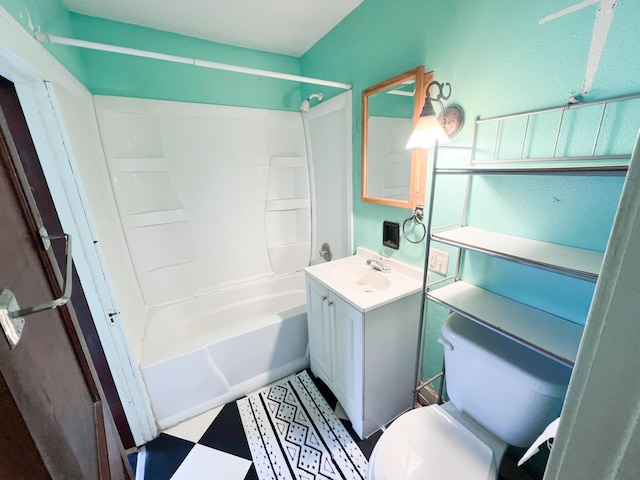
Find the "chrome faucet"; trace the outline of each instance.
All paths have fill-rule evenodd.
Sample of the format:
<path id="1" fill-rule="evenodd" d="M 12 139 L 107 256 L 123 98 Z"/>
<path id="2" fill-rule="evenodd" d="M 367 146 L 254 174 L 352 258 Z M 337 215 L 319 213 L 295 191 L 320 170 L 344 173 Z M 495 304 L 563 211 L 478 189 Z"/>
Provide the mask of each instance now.
<path id="1" fill-rule="evenodd" d="M 380 256 L 375 259 L 367 259 L 366 262 L 367 265 L 378 271 L 387 272 L 391 271 L 391 267 L 389 265 L 389 259 L 384 259 Z"/>

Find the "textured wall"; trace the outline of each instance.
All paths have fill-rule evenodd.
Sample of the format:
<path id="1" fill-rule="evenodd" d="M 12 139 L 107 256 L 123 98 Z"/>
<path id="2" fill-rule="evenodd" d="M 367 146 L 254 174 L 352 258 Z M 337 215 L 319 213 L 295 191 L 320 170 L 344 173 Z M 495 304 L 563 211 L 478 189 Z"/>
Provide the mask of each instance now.
<path id="1" fill-rule="evenodd" d="M 80 53 L 86 72 L 85 86 L 94 94 L 111 95 L 262 108 L 297 111 L 301 101 L 299 83 L 197 67 L 98 51 L 84 50 Z M 292 74 L 299 74 L 299 59 L 292 57 L 225 45 L 141 27 L 70 13 L 75 38 L 157 52 Z"/>
<path id="2" fill-rule="evenodd" d="M 435 70 L 437 80 L 451 83 L 454 91 L 450 102 L 462 105 L 469 121 L 453 144 L 465 145 L 470 143 L 472 117 L 485 117 L 562 105 L 571 95 L 583 93 L 584 87 L 591 85 L 586 101 L 640 92 L 640 57 L 635 54 L 640 46 L 640 31 L 635 27 L 639 0 L 604 1 L 584 6 L 587 2 L 544 0 L 536 2 L 512 2 L 508 0 L 442 2 L 413 0 L 394 2 L 386 0 L 367 0 L 301 58 L 302 74 L 351 82 L 354 86 L 353 142 L 354 148 L 354 246 L 361 245 L 418 265 L 423 265 L 424 246 L 402 242 L 398 253 L 381 248 L 382 222 L 386 220 L 401 222 L 410 215 L 410 211 L 360 202 L 360 97 L 364 88 L 420 64 L 428 70 Z M 602 250 L 606 244 L 621 188 L 620 179 L 587 179 L 569 183 L 563 179 L 493 179 L 474 181 L 471 223 L 535 238 Z M 594 285 L 476 255 L 470 255 L 464 269 L 465 279 L 583 324 L 590 303 Z M 448 178 L 437 191 L 435 222 L 442 223 L 460 220 L 460 184 Z M 431 305 L 429 314 L 426 354 L 427 374 L 439 369 L 441 347 L 434 342 L 446 312 Z M 567 123 L 578 133 L 585 120 L 575 117 Z M 625 137 L 623 150 L 631 151 L 633 135 Z M 635 132 L 640 124 L 635 118 L 628 126 Z M 583 139 L 572 136 L 570 140 L 578 145 Z M 443 161 L 454 161 L 443 153 Z"/>

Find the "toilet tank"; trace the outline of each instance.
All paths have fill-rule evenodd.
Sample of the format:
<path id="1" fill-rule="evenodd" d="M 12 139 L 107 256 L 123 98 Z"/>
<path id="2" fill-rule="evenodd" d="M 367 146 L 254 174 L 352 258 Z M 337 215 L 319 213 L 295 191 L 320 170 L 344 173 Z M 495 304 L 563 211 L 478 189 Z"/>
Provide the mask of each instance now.
<path id="1" fill-rule="evenodd" d="M 447 393 L 454 406 L 483 427 L 508 444 L 528 448 L 549 423 L 559 416 L 571 373 L 571 368 L 469 319 L 454 313 L 448 317 L 442 329 L 442 335 L 451 347 L 445 345 L 445 364 Z"/>

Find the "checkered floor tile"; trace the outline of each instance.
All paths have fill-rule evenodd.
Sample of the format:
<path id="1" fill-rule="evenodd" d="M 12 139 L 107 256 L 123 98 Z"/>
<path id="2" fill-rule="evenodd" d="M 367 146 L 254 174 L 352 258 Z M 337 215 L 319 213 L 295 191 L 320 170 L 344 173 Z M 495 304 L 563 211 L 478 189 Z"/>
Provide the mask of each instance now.
<path id="1" fill-rule="evenodd" d="M 138 463 L 134 455 L 130 459 L 133 467 L 144 462 L 144 476 L 139 472 L 135 480 L 258 480 L 236 402 L 232 402 L 181 424 L 164 432 L 157 438 L 145 445 L 145 460 Z M 499 480 L 538 480 L 542 478 L 549 451 L 538 460 L 542 463 L 531 468 L 516 468 L 515 463 L 524 454 L 524 449 L 509 449 L 500 469 Z M 330 390 L 308 371 L 319 390 L 358 445 L 368 460 L 381 433 L 378 432 L 368 439 L 363 441 L 359 440 Z"/>
<path id="2" fill-rule="evenodd" d="M 236 402 L 231 402 L 223 407 L 213 410 L 164 432 L 157 438 L 145 445 L 145 480 L 218 480 L 258 480 Z M 379 432 L 366 440 L 360 441 L 352 429 L 348 420 L 344 419 L 343 423 L 368 459 L 381 433 Z M 331 407 L 335 409 L 338 417 L 342 419 L 339 405 L 330 390 L 310 374 L 320 391 Z"/>

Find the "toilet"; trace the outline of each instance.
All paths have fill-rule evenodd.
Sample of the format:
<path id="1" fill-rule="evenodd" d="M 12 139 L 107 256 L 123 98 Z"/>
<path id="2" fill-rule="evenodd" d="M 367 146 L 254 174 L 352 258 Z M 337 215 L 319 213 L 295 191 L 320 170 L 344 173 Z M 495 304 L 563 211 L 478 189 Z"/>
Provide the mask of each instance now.
<path id="1" fill-rule="evenodd" d="M 494 480 L 498 478 L 498 469 L 507 446 L 529 447 L 549 423 L 559 416 L 571 373 L 571 368 L 454 312 L 443 325 L 441 342 L 445 348 L 446 385 L 450 401 L 442 405 L 433 405 L 412 410 L 398 417 L 381 436 L 370 458 L 367 475 L 367 480 L 415 480 L 429 478 L 440 480 Z"/>

